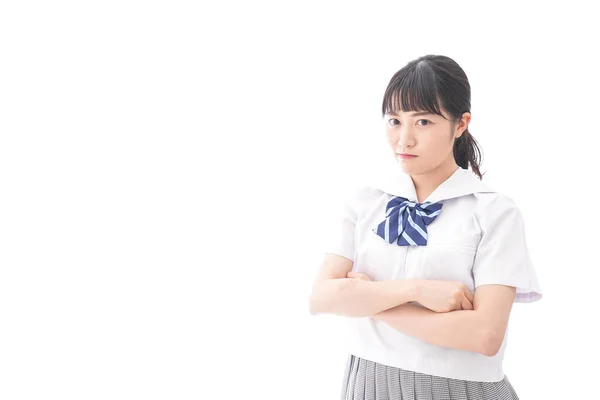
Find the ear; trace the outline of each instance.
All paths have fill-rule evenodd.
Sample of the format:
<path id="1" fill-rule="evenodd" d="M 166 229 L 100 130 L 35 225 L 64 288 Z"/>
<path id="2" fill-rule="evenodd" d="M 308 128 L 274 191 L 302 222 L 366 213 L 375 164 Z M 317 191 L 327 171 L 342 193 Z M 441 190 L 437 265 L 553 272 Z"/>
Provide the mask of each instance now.
<path id="1" fill-rule="evenodd" d="M 462 114 L 461 118 L 458 122 L 454 132 L 454 135 L 456 139 L 462 136 L 462 135 L 466 129 L 467 129 L 471 119 L 471 114 L 468 112 L 466 112 Z"/>

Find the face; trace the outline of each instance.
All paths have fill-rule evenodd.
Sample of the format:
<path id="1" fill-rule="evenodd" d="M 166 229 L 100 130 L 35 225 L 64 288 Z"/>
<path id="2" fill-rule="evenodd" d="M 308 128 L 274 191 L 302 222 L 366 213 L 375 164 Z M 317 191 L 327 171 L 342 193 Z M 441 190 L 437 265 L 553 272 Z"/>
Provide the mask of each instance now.
<path id="1" fill-rule="evenodd" d="M 425 111 L 399 112 L 399 114 L 386 114 L 384 118 L 387 140 L 396 159 L 405 173 L 412 175 L 421 175 L 439 169 L 451 169 L 457 166 L 453 153 L 454 140 L 462 135 L 470 120 L 470 114 L 465 112 L 459 122 L 451 123 L 449 114 L 443 109 L 442 113 L 446 119 L 439 115 L 429 113 Z M 403 157 L 399 154 L 409 154 L 415 157 Z"/>

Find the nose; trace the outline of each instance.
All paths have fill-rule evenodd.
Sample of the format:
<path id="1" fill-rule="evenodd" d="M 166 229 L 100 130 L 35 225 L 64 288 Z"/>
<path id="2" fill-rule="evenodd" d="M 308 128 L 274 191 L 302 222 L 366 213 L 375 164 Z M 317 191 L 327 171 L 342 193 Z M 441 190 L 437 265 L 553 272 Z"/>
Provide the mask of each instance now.
<path id="1" fill-rule="evenodd" d="M 401 152 L 408 148 L 413 147 L 415 143 L 414 142 L 414 137 L 413 133 L 410 129 L 406 129 L 400 128 L 399 131 L 399 136 L 397 142 L 397 146 Z"/>

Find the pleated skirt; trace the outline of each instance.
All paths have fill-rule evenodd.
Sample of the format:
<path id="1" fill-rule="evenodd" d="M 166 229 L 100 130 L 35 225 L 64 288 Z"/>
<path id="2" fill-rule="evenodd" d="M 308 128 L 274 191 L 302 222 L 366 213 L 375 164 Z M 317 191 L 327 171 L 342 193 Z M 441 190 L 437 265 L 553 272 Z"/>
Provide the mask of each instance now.
<path id="1" fill-rule="evenodd" d="M 406 370 L 378 363 L 349 354 L 345 369 L 342 387 L 341 400 L 515 400 L 519 399 L 507 376 L 499 382 L 483 382 L 462 380 L 435 376 Z"/>

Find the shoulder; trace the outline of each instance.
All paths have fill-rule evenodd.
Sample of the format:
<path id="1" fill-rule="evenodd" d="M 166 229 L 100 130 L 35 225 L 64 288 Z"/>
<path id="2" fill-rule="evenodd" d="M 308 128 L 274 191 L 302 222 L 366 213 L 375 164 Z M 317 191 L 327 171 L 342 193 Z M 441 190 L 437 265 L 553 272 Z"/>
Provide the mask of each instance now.
<path id="1" fill-rule="evenodd" d="M 498 192 L 486 192 L 484 193 L 473 193 L 476 199 L 475 216 L 481 226 L 492 224 L 505 223 L 512 221 L 522 221 L 522 213 L 514 198 L 506 194 Z"/>
<path id="2" fill-rule="evenodd" d="M 382 203 L 382 196 L 387 196 L 386 193 L 370 185 L 357 183 L 346 188 L 341 193 L 337 204 L 344 203 L 344 207 L 347 211 L 359 216 L 369 213 L 374 207 Z"/>
<path id="3" fill-rule="evenodd" d="M 362 184 L 364 185 L 356 185 L 352 187 L 347 189 L 345 196 L 347 202 L 355 208 L 359 209 L 369 205 L 380 198 L 386 193 L 369 185 Z"/>
<path id="4" fill-rule="evenodd" d="M 499 192 L 483 192 L 479 193 L 473 193 L 477 201 L 477 209 L 485 209 L 489 207 L 493 209 L 497 209 L 517 207 L 515 200 L 510 196 L 506 194 Z"/>

